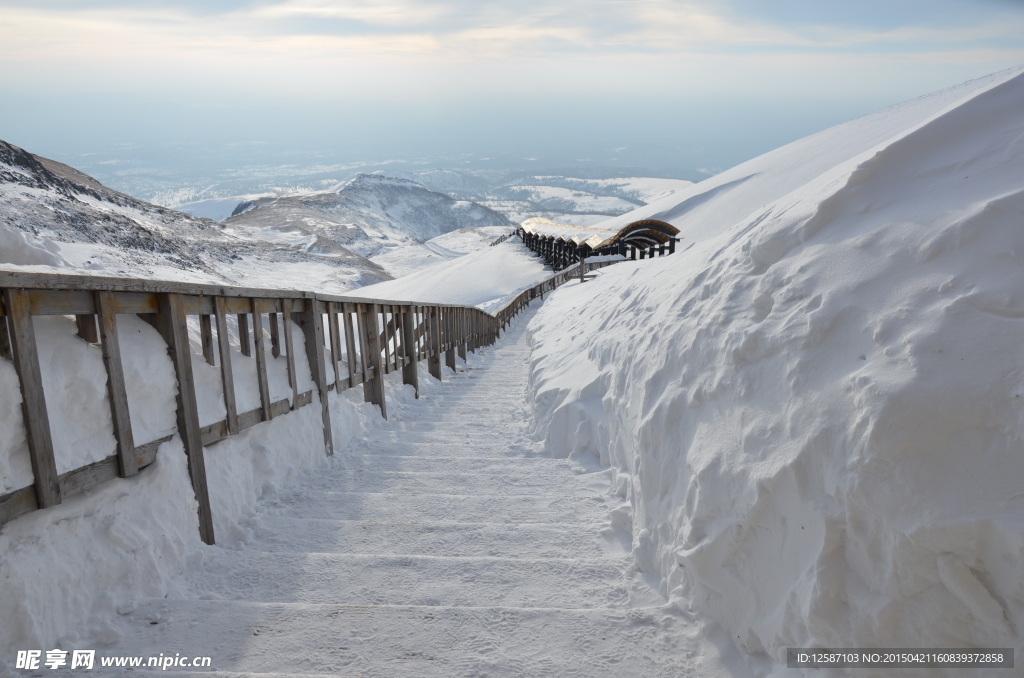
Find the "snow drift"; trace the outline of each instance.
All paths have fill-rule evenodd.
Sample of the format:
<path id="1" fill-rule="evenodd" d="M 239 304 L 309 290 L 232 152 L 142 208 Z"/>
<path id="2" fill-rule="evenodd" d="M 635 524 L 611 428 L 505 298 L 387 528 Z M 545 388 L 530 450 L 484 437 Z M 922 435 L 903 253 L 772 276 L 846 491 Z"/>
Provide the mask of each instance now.
<path id="1" fill-rule="evenodd" d="M 400 278 L 364 287 L 358 291 L 358 296 L 409 302 L 440 303 L 474 306 L 491 313 L 501 308 L 522 291 L 552 276 L 552 270 L 522 245 L 518 236 L 514 236 L 493 247 L 485 246 L 464 255 L 419 269 Z"/>
<path id="2" fill-rule="evenodd" d="M 679 605 L 711 614 L 747 652 L 785 662 L 785 647 L 1006 646 L 1019 645 L 1024 606 L 1024 267 L 1024 73 L 1017 68 L 924 97 L 810 136 L 604 225 L 613 226 L 647 216 L 679 226 L 690 247 L 672 257 L 613 266 L 585 285 L 566 286 L 553 295 L 531 324 L 537 431 L 553 453 L 595 453 L 618 471 L 621 523 L 632 528 L 635 559 Z"/>

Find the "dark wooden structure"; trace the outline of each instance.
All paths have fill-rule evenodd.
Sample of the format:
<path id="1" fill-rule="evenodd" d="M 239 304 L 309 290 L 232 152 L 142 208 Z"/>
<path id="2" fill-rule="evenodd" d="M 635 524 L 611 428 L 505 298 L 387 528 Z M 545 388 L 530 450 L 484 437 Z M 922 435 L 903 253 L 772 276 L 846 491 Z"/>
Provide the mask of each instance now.
<path id="1" fill-rule="evenodd" d="M 537 254 L 554 270 L 559 271 L 592 257 L 601 256 L 620 256 L 630 260 L 650 258 L 675 254 L 679 230 L 670 224 L 655 220 L 643 220 L 631 223 L 616 233 L 595 233 L 596 229 L 579 227 L 580 235 L 574 235 L 571 226 L 550 223 L 550 227 L 538 222 L 543 220 L 532 220 L 527 222 L 516 231 L 526 246 Z"/>
<path id="2" fill-rule="evenodd" d="M 0 272 L 0 358 L 13 361 L 23 399 L 23 416 L 34 484 L 0 495 L 0 525 L 32 511 L 48 508 L 110 479 L 133 476 L 154 462 L 158 448 L 172 436 L 150 441 L 134 441 L 117 330 L 117 315 L 135 314 L 153 325 L 163 338 L 177 377 L 177 432 L 182 441 L 197 502 L 200 536 L 207 544 L 215 541 L 203 448 L 246 429 L 314 402 L 319 401 L 326 455 L 334 454 L 328 395 L 362 385 L 365 400 L 378 406 L 386 419 L 385 376 L 400 371 L 402 382 L 419 391 L 417 362 L 426 360 L 430 375 L 440 380 L 443 375 L 442 362 L 453 370 L 459 357 L 493 343 L 512 319 L 535 298 L 569 280 L 571 275 L 562 272 L 523 292 L 493 316 L 476 308 L 439 304 L 412 303 L 281 290 L 257 289 L 109 277 L 11 272 Z M 107 388 L 116 447 L 112 456 L 58 475 L 32 317 L 43 315 L 74 315 L 81 340 L 99 345 L 107 374 Z M 226 417 L 221 421 L 200 427 L 192 361 L 199 359 L 221 367 Z M 238 315 L 239 351 L 255 360 L 261 407 L 238 413 L 227 321 L 228 314 Z M 267 383 L 267 348 L 264 342 L 264 326 L 269 328 L 271 356 L 286 355 L 292 398 L 272 401 Z M 291 327 L 300 327 L 314 387 L 311 391 L 299 392 Z M 200 332 L 200 354 L 192 351 L 187 324 L 194 318 Z M 328 379 L 328 361 L 333 366 L 333 379 Z M 613 263 L 589 263 L 588 269 Z"/>

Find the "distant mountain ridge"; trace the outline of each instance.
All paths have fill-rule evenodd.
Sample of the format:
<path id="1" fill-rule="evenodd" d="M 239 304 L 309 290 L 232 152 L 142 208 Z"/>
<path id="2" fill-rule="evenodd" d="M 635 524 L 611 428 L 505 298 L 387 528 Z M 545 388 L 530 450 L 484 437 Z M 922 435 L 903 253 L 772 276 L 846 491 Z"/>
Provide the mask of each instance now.
<path id="1" fill-rule="evenodd" d="M 372 174 L 359 174 L 323 192 L 281 197 L 268 197 L 240 203 L 231 217 L 223 222 L 224 226 L 237 232 L 263 230 L 263 237 L 302 240 L 312 247 L 330 250 L 337 247 L 348 248 L 364 256 L 373 256 L 395 246 L 421 243 L 446 233 L 468 227 L 497 226 L 512 227 L 514 223 L 500 213 L 471 201 L 458 200 L 408 179 Z"/>
<path id="2" fill-rule="evenodd" d="M 281 287 L 311 287 L 341 291 L 391 278 L 380 266 L 343 247 L 312 248 L 246 238 L 213 221 L 144 202 L 108 188 L 91 177 L 68 166 L 36 155 L 0 140 L 0 266 L 8 269 L 41 266 L 77 272 L 193 281 L 265 285 L 266 279 L 277 279 Z"/>

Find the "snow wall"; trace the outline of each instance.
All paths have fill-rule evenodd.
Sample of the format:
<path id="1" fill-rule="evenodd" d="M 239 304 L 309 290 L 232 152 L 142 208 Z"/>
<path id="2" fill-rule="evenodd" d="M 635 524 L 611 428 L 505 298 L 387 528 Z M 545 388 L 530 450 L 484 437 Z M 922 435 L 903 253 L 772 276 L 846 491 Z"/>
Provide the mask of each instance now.
<path id="1" fill-rule="evenodd" d="M 617 264 L 583 285 L 567 285 L 551 296 L 531 323 L 532 379 L 539 436 L 553 454 L 597 454 L 617 471 L 620 522 L 631 528 L 637 565 L 660 578 L 663 592 L 680 606 L 712 615 L 747 653 L 784 663 L 786 647 L 1003 647 L 1019 645 L 1024 617 L 1024 100 L 1024 76 L 1019 68 L 917 99 L 798 141 L 619 219 L 662 218 L 682 229 L 684 252 L 650 261 Z"/>
<path id="2" fill-rule="evenodd" d="M 156 330 L 135 316 L 120 315 L 118 325 L 134 438 L 142 443 L 175 433 L 158 451 L 155 462 L 133 478 L 112 480 L 54 507 L 22 516 L 0 529 L 0 675 L 9 675 L 17 649 L 100 646 L 118 641 L 119 630 L 109 622 L 117 613 L 128 614 L 138 598 L 162 597 L 174 590 L 176 578 L 189 567 L 199 566 L 209 548 L 243 548 L 259 522 L 255 504 L 260 497 L 296 483 L 304 470 L 344 461 L 346 446 L 368 427 L 387 426 L 376 407 L 362 402 L 362 388 L 329 395 L 336 457 L 325 456 L 320 408 L 315 394 L 313 403 L 205 448 L 206 467 L 217 545 L 208 547 L 199 540 L 197 509 L 175 416 L 176 379 L 166 347 Z M 115 453 L 101 349 L 78 338 L 73 317 L 34 317 L 58 470 L 61 474 Z M 32 483 L 17 377 L 12 362 L 0 361 L 0 494 Z M 195 319 L 190 319 L 194 371 L 202 425 L 224 418 L 220 370 L 203 362 Z M 238 406 L 242 412 L 259 406 L 254 360 L 238 353 L 237 324 L 229 320 Z M 268 354 L 268 374 L 273 400 L 291 396 L 284 355 L 274 360 Z M 398 373 L 389 375 L 388 405 L 398 413 L 412 398 L 411 387 L 402 387 Z M 300 392 L 313 388 L 306 352 L 300 348 L 295 354 Z M 293 323 L 294 346 L 304 347 L 301 330 Z M 430 391 L 432 381 L 423 374 L 421 390 Z"/>

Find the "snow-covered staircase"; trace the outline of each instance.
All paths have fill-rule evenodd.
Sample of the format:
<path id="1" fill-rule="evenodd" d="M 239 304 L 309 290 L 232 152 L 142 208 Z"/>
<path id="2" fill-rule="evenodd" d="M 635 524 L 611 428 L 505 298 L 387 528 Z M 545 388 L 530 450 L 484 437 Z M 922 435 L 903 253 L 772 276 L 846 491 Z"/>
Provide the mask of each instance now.
<path id="1" fill-rule="evenodd" d="M 187 575 L 187 592 L 176 597 L 143 601 L 122 618 L 123 639 L 101 653 L 209 655 L 220 676 L 682 676 L 701 663 L 697 626 L 668 606 L 632 567 L 627 536 L 611 527 L 609 511 L 619 500 L 609 494 L 609 472 L 530 454 L 526 439 L 527 313 L 496 346 L 478 353 L 444 388 L 424 397 L 325 469 L 310 473 L 303 484 L 262 503 L 256 535 L 243 550 L 207 547 L 202 562 Z M 133 670 L 130 675 L 156 675 L 162 672 Z"/>

